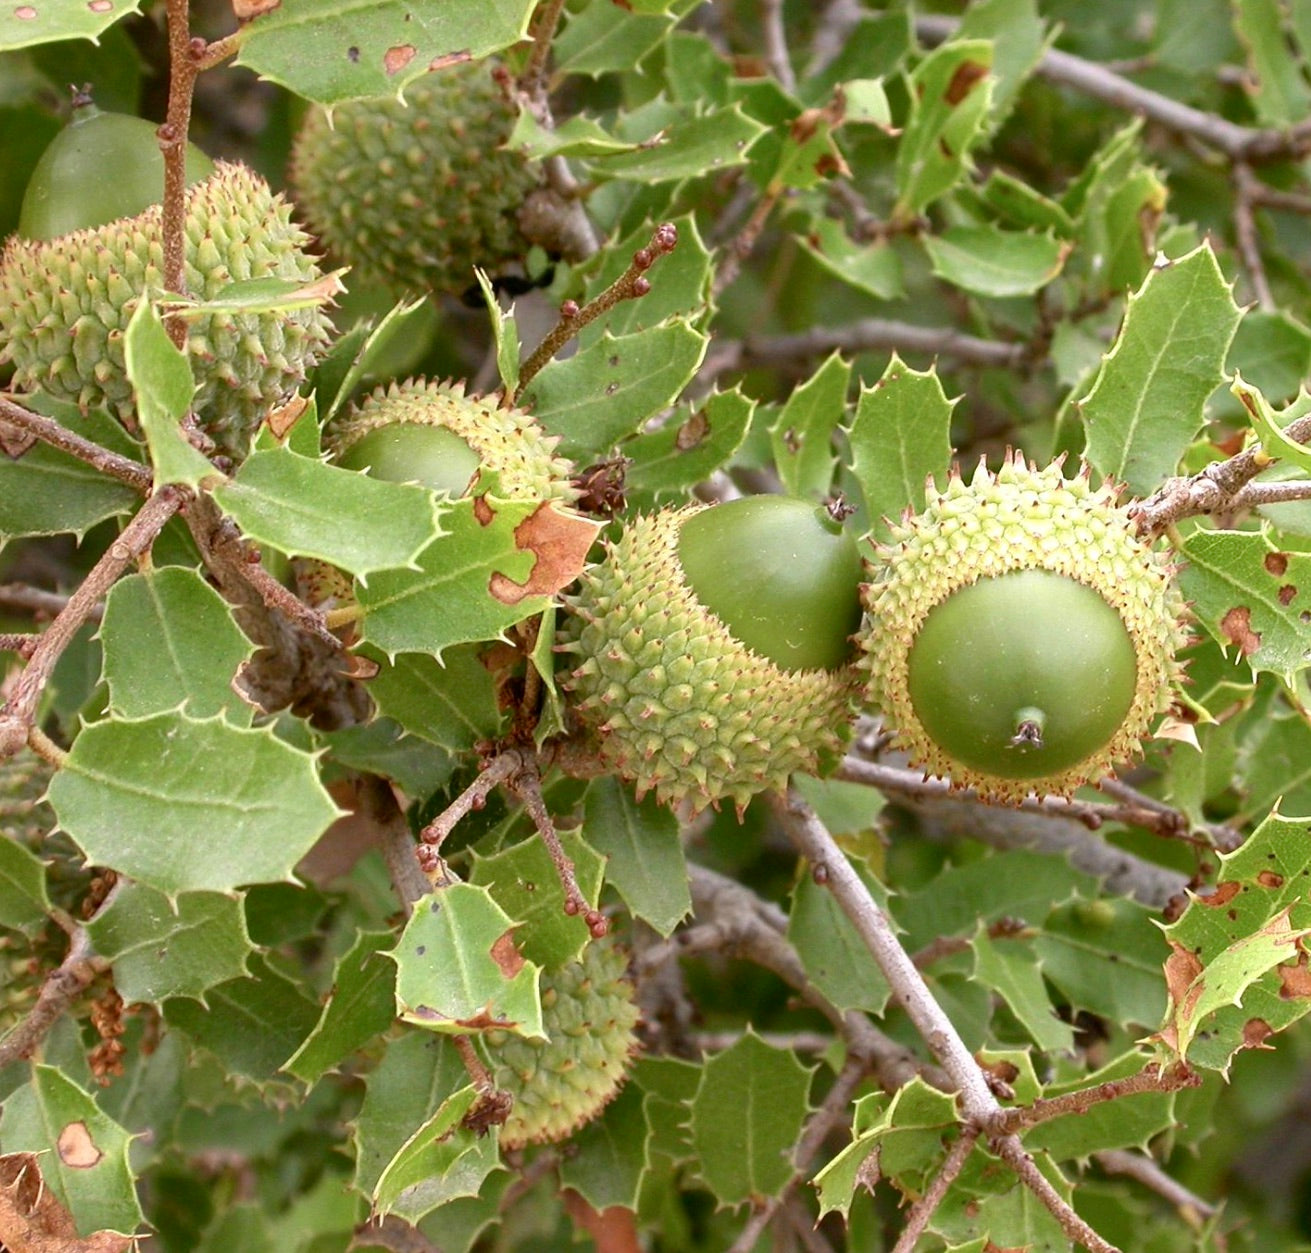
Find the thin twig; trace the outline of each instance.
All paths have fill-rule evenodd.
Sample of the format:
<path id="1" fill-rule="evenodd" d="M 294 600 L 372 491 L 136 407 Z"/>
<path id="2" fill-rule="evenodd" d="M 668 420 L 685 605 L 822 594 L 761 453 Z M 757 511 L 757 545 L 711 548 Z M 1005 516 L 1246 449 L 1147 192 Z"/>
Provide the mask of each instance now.
<path id="1" fill-rule="evenodd" d="M 760 0 L 760 17 L 766 61 L 772 74 L 785 91 L 793 94 L 796 89 L 796 78 L 791 64 L 783 20 L 783 0 Z"/>
<path id="2" fill-rule="evenodd" d="M 164 258 L 164 284 L 168 291 L 184 297 L 187 293 L 185 274 L 185 218 L 186 160 L 192 103 L 199 59 L 207 51 L 204 41 L 190 38 L 190 0 L 166 0 L 168 39 L 170 58 L 169 93 L 166 120 L 157 133 L 164 160 L 163 210 L 161 227 Z M 178 349 L 186 351 L 187 324 L 179 317 L 167 317 L 166 324 L 171 340 Z"/>
<path id="3" fill-rule="evenodd" d="M 541 0 L 530 26 L 529 37 L 533 42 L 528 61 L 519 79 L 519 87 L 537 102 L 544 104 L 547 91 L 546 68 L 553 39 L 564 9 L 564 0 Z"/>
<path id="4" fill-rule="evenodd" d="M 0 584 L 0 608 L 27 614 L 39 618 L 48 618 L 57 615 L 66 605 L 69 599 L 66 594 L 53 592 L 23 584 Z M 87 620 L 99 620 L 103 614 L 103 605 L 96 605 L 87 615 Z"/>
<path id="5" fill-rule="evenodd" d="M 509 749 L 495 757 L 446 809 L 421 830 L 419 837 L 420 842 L 431 846 L 434 850 L 438 849 L 454 828 L 469 812 L 482 807 L 490 793 L 524 767 L 525 757 L 521 750 Z"/>
<path id="6" fill-rule="evenodd" d="M 1203 1078 L 1182 1061 L 1167 1068 L 1151 1063 L 1135 1075 L 1099 1084 L 1054 1098 L 1036 1100 L 1029 1106 L 1006 1109 L 996 1128 L 1009 1134 L 1016 1133 L 1058 1117 L 1083 1114 L 1098 1104 L 1148 1092 L 1168 1092 L 1200 1086 Z"/>
<path id="7" fill-rule="evenodd" d="M 731 241 L 726 248 L 724 257 L 717 269 L 712 287 L 713 296 L 718 297 L 735 281 L 743 263 L 753 250 L 770 216 L 782 195 L 785 187 L 781 183 L 765 191 L 755 206 L 739 233 Z"/>
<path id="8" fill-rule="evenodd" d="M 1093 1253 L 1122 1253 L 1119 1249 L 1104 1239 L 1080 1217 L 1039 1169 L 1033 1159 L 1026 1153 L 1016 1136 L 1000 1136 L 991 1141 L 991 1146 L 1055 1217 L 1070 1238 L 1082 1244 Z"/>
<path id="9" fill-rule="evenodd" d="M 1142 1154 L 1124 1150 L 1106 1150 L 1093 1155 L 1096 1161 L 1107 1174 L 1127 1176 L 1134 1179 L 1176 1207 L 1192 1225 L 1197 1226 L 1217 1212 L 1215 1206 L 1201 1198 L 1169 1176 L 1154 1159 Z"/>
<path id="10" fill-rule="evenodd" d="M 1262 260 L 1253 209 L 1255 188 L 1258 183 L 1247 163 L 1235 160 L 1232 167 L 1235 194 L 1234 211 L 1235 241 L 1258 306 L 1263 312 L 1273 312 L 1276 306 Z"/>
<path id="11" fill-rule="evenodd" d="M 123 483 L 145 496 L 153 487 L 153 473 L 150 467 L 102 447 L 69 430 L 55 420 L 27 409 L 4 396 L 0 396 L 0 423 L 6 423 L 84 462 L 98 471 Z"/>
<path id="12" fill-rule="evenodd" d="M 1285 211 L 1311 216 L 1311 195 L 1285 191 L 1271 187 L 1267 184 L 1255 179 L 1251 189 L 1252 204 L 1278 211 Z"/>
<path id="13" fill-rule="evenodd" d="M 891 1253 L 912 1253 L 920 1237 L 966 1163 L 978 1139 L 978 1130 L 966 1129 L 956 1138 L 925 1192 L 914 1205 L 907 1217 L 906 1223 Z"/>

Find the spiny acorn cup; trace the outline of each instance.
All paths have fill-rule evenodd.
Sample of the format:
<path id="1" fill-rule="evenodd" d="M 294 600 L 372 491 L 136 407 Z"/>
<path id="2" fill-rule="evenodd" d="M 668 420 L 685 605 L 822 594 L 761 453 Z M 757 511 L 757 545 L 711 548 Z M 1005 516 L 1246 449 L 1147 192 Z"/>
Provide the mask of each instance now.
<path id="1" fill-rule="evenodd" d="M 1094 490 L 1086 465 L 1073 480 L 1063 477 L 1060 461 L 1040 470 L 1015 453 L 994 477 L 982 464 L 967 485 L 954 468 L 944 492 L 932 495 L 924 511 L 894 527 L 895 544 L 877 547 L 877 573 L 864 592 L 869 615 L 860 637 L 869 678 L 866 697 L 880 708 L 914 765 L 990 800 L 1017 803 L 1031 793 L 1067 795 L 1138 755 L 1157 715 L 1168 708 L 1182 669 L 1175 656 L 1185 642 L 1184 605 L 1169 556 L 1140 538 L 1127 506 L 1117 506 L 1118 487 L 1109 482 Z"/>
<path id="2" fill-rule="evenodd" d="M 309 111 L 292 150 L 290 178 L 295 200 L 322 244 L 366 279 L 380 279 L 410 290 L 462 292 L 474 283 L 474 265 L 496 273 L 508 262 L 522 261 L 531 246 L 520 228 L 518 214 L 526 199 L 542 182 L 541 168 L 516 152 L 502 150 L 517 117 L 485 61 L 435 70 L 405 87 L 404 100 L 382 98 L 353 101 Z"/>
<path id="3" fill-rule="evenodd" d="M 697 505 L 667 510 L 631 521 L 602 562 L 585 573 L 581 589 L 569 602 L 576 618 L 569 649 L 583 658 L 565 681 L 576 697 L 578 714 L 599 732 L 599 754 L 608 766 L 666 804 L 687 801 L 698 810 L 730 797 L 739 813 L 756 793 L 785 788 L 790 773 L 821 770 L 842 750 L 858 685 L 851 637 L 860 624 L 861 560 L 854 540 L 825 506 L 767 494 L 709 507 Z"/>
<path id="4" fill-rule="evenodd" d="M 498 1030 L 484 1036 L 496 1086 L 514 1097 L 514 1105 L 501 1130 L 500 1143 L 503 1149 L 561 1140 L 597 1116 L 621 1088 L 638 1045 L 635 1029 L 639 1019 L 633 987 L 626 977 L 627 958 L 623 949 L 607 939 L 589 942 L 580 959 L 554 972 L 543 972 L 539 983 L 545 1039 L 531 1039 Z"/>
<path id="5" fill-rule="evenodd" d="M 554 455 L 558 437 L 548 436 L 527 412 L 500 406 L 494 397 L 468 396 L 462 383 L 413 379 L 377 389 L 344 417 L 332 423 L 325 439 L 329 455 L 339 467 L 366 471 L 374 477 L 395 482 L 415 482 L 457 498 L 465 493 L 481 473 L 488 475 L 496 494 L 508 499 L 571 500 L 576 494 L 570 482 L 572 463 Z"/>
<path id="6" fill-rule="evenodd" d="M 58 176 L 58 195 L 46 194 L 48 178 L 58 174 L 60 163 L 52 163 L 28 191 L 34 207 L 22 215 L 38 231 L 75 222 L 78 228 L 51 238 L 11 236 L 0 259 L 0 359 L 14 362 L 14 389 L 40 389 L 85 409 L 104 406 L 135 430 L 133 391 L 124 364 L 123 335 L 141 296 L 163 293 L 162 205 L 150 202 L 132 215 L 103 220 L 97 189 L 115 184 L 152 185 L 139 177 L 135 159 L 150 167 L 150 153 L 159 158 L 153 127 L 136 119 L 113 122 L 110 158 L 78 187 Z M 331 327 L 323 311 L 317 307 L 273 313 L 217 313 L 190 322 L 187 348 L 199 388 L 193 404 L 203 427 L 222 452 L 241 459 L 262 416 L 296 390 L 327 345 Z M 191 298 L 214 299 L 229 283 L 276 277 L 308 284 L 322 275 L 315 259 L 304 250 L 310 238 L 292 222 L 290 205 L 245 165 L 222 163 L 186 190 L 185 281 Z M 51 145 L 67 144 L 90 132 L 70 125 Z M 69 210 L 62 202 L 70 195 L 85 202 Z M 116 212 L 122 201 L 110 198 Z"/>

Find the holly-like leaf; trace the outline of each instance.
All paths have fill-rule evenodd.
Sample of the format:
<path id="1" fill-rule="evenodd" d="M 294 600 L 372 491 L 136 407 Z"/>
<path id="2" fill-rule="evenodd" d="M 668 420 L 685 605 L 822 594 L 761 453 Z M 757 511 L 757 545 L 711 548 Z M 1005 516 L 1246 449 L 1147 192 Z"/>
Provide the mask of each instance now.
<path id="1" fill-rule="evenodd" d="M 9 6 L 0 11 L 0 53 L 43 43 L 70 40 L 96 40 L 114 24 L 129 14 L 140 12 L 139 0 L 120 0 L 92 5 L 81 0 L 33 0 L 33 2 Z"/>
<path id="2" fill-rule="evenodd" d="M 1311 396 L 1303 392 L 1294 404 L 1290 405 L 1286 415 L 1276 415 L 1261 391 L 1247 384 L 1240 375 L 1236 375 L 1231 390 L 1246 410 L 1262 446 L 1263 452 L 1271 458 L 1285 460 L 1302 471 L 1311 471 L 1311 449 L 1289 438 L 1282 429 L 1286 423 L 1311 411 Z"/>
<path id="3" fill-rule="evenodd" d="M 240 666 L 253 654 L 255 648 L 239 629 L 225 600 L 194 570 L 180 566 L 166 566 L 120 579 L 108 594 L 99 636 L 103 647 L 103 678 L 109 687 L 111 711 L 125 717 L 141 717 L 186 705 L 188 712 L 201 718 L 222 712 L 236 725 L 249 726 L 253 712 L 230 685 Z"/>
<path id="4" fill-rule="evenodd" d="M 925 508 L 925 481 L 946 471 L 951 451 L 949 436 L 951 416 L 955 402 L 947 400 L 934 368 L 921 372 L 911 369 L 894 353 L 882 377 L 870 388 L 862 390 L 848 436 L 853 458 L 852 469 L 861 487 L 871 522 L 884 518 L 895 522 L 908 507 L 917 512 Z"/>
<path id="5" fill-rule="evenodd" d="M 213 493 L 220 506 L 231 515 L 246 536 L 289 555 L 316 558 L 360 577 L 381 570 L 412 566 L 421 550 L 440 533 L 441 508 L 433 492 L 415 485 L 386 482 L 363 473 L 334 466 L 281 449 L 255 452 L 242 463 L 234 478 Z"/>
<path id="6" fill-rule="evenodd" d="M 27 1152 L 38 1154 L 42 1179 L 71 1214 L 77 1233 L 85 1237 L 101 1231 L 130 1235 L 138 1231 L 144 1222 L 128 1162 L 129 1134 L 96 1106 L 95 1099 L 53 1065 L 33 1064 L 30 1081 L 6 1095 L 0 1115 L 0 1136 L 6 1153 Z"/>
<path id="7" fill-rule="evenodd" d="M 833 435 L 846 413 L 846 395 L 851 366 L 834 352 L 808 380 L 793 391 L 770 432 L 775 464 L 785 491 L 794 496 L 823 498 L 831 487 L 836 458 L 833 449 Z"/>
<path id="8" fill-rule="evenodd" d="M 787 932 L 788 939 L 796 948 L 809 979 L 827 1000 L 839 1008 L 881 1014 L 890 996 L 890 987 L 876 964 L 869 960 L 868 948 L 853 925 L 833 898 L 833 894 L 808 876 L 798 881 L 794 891 Z M 883 891 L 871 884 L 880 899 Z"/>
<path id="9" fill-rule="evenodd" d="M 645 1110 L 647 1098 L 641 1088 L 630 1082 L 606 1108 L 603 1114 L 570 1138 L 568 1156 L 561 1164 L 560 1183 L 581 1195 L 597 1212 L 616 1206 L 636 1211 L 643 1182 L 648 1172 L 651 1132 Z"/>
<path id="10" fill-rule="evenodd" d="M 126 1001 L 159 1004 L 170 997 L 189 997 L 203 1001 L 208 989 L 246 974 L 246 959 L 254 950 L 247 931 L 241 899 L 216 892 L 184 892 L 172 904 L 164 894 L 140 883 L 124 882 L 85 927 L 97 953 L 112 962 L 115 986 Z"/>
<path id="11" fill-rule="evenodd" d="M 956 32 L 956 39 L 988 39 L 993 41 L 994 57 L 992 67 L 994 82 L 987 129 L 994 133 L 1005 120 L 1025 82 L 1040 60 L 1049 40 L 1045 35 L 1036 0 L 983 0 L 968 7 Z"/>
<path id="12" fill-rule="evenodd" d="M 515 922 L 498 906 L 487 889 L 457 882 L 418 900 L 392 955 L 397 965 L 396 1002 L 401 1018 L 442 1034 L 470 1034 L 499 1028 L 538 1038 L 543 1035 L 538 990 L 539 967 L 523 958 L 513 935 Z"/>
<path id="13" fill-rule="evenodd" d="M 8 833 L 0 829 L 0 926 L 33 934 L 43 927 L 51 911 L 51 903 L 47 892 L 45 863 L 16 839 L 8 837 Z"/>
<path id="14" fill-rule="evenodd" d="M 789 1158 L 809 1108 L 808 1097 L 813 1068 L 803 1067 L 791 1051 L 770 1047 L 750 1030 L 731 1047 L 706 1062 L 692 1107 L 692 1137 L 697 1153 L 699 1174 L 721 1204 L 733 1205 L 774 1196 L 789 1180 L 794 1170 Z"/>
<path id="15" fill-rule="evenodd" d="M 1284 29 L 1282 7 L 1277 0 L 1234 0 L 1234 30 L 1246 49 L 1249 74 L 1249 94 L 1263 124 L 1286 127 L 1305 118 L 1311 109 L 1311 91 L 1305 79 L 1305 64 L 1292 48 Z"/>
<path id="16" fill-rule="evenodd" d="M 519 388 L 520 346 L 516 319 L 513 313 L 504 313 L 492 284 L 484 270 L 475 267 L 475 276 L 491 321 L 498 373 L 507 395 L 514 395 Z"/>
<path id="17" fill-rule="evenodd" d="M 894 300 L 904 297 L 902 262 L 896 248 L 886 241 L 863 244 L 855 242 L 840 221 L 830 218 L 815 218 L 805 222 L 804 229 L 797 234 L 798 240 L 810 255 L 831 275 L 846 284 L 879 300 Z"/>
<path id="18" fill-rule="evenodd" d="M 113 868 L 172 897 L 187 891 L 230 891 L 243 884 L 291 880 L 293 867 L 340 812 L 318 780 L 313 757 L 277 738 L 271 729 L 250 730 L 234 727 L 217 717 L 201 721 L 175 710 L 138 720 L 111 719 L 89 725 L 78 735 L 65 762 L 50 784 L 49 797 L 61 824 L 94 864 Z"/>
<path id="19" fill-rule="evenodd" d="M 497 638 L 506 628 L 546 609 L 555 593 L 578 577 L 600 524 L 549 503 L 499 501 L 478 497 L 457 502 L 442 519 L 448 531 L 420 553 L 415 570 L 383 570 L 356 589 L 364 613 L 363 636 L 391 657 L 400 652 L 427 653 L 437 657 L 454 644 Z"/>
<path id="20" fill-rule="evenodd" d="M 449 648 L 440 660 L 424 654 L 402 653 L 391 663 L 384 663 L 367 686 L 380 714 L 394 720 L 408 731 L 452 751 L 466 751 L 482 740 L 493 739 L 498 735 L 504 716 L 497 703 L 494 677 L 472 647 Z"/>
<path id="21" fill-rule="evenodd" d="M 658 430 L 638 436 L 622 444 L 623 452 L 633 461 L 627 472 L 627 481 L 631 489 L 659 497 L 683 492 L 702 481 L 732 457 L 740 447 L 750 426 L 756 402 L 736 389 L 729 392 L 713 394 L 691 412 L 680 411 Z"/>
<path id="22" fill-rule="evenodd" d="M 618 338 L 607 335 L 571 357 L 549 363 L 527 386 L 522 399 L 548 433 L 561 437 L 559 452 L 582 463 L 606 456 L 617 443 L 640 430 L 645 422 L 675 401 L 701 364 L 708 340 L 682 319 Z"/>
<path id="23" fill-rule="evenodd" d="M 640 150 L 591 159 L 587 166 L 599 178 L 620 178 L 635 183 L 659 183 L 702 176 L 707 169 L 725 169 L 745 163 L 747 148 L 766 130 L 760 123 L 747 116 L 738 104 L 699 115 L 691 109 L 675 107 L 660 99 L 645 108 L 620 117 L 615 127 L 618 137 L 639 142 Z"/>
<path id="24" fill-rule="evenodd" d="M 1058 1018 L 1043 980 L 1040 965 L 1032 946 L 1024 940 L 1016 938 L 993 940 L 986 926 L 980 924 L 971 942 L 974 980 L 997 993 L 1005 1002 L 1034 1043 L 1047 1052 L 1073 1052 L 1074 1040 L 1072 1027 Z"/>
<path id="25" fill-rule="evenodd" d="M 590 935 L 583 917 L 564 913 L 564 891 L 550 854 L 543 841 L 534 836 L 492 856 L 476 856 L 469 877 L 470 883 L 486 888 L 492 898 L 517 925 L 516 940 L 522 957 L 546 970 L 558 970 L 578 958 Z M 560 842 L 573 864 L 578 887 L 590 906 L 596 906 L 602 882 L 603 863 L 601 858 L 579 835 L 565 832 Z"/>
<path id="26" fill-rule="evenodd" d="M 1001 298 L 1032 294 L 1051 281 L 1059 274 L 1070 248 L 1068 243 L 1050 236 L 1026 232 L 1005 231 L 992 226 L 960 226 L 949 228 L 941 234 L 925 236 L 923 241 L 935 274 L 957 287 L 982 296 Z"/>
<path id="27" fill-rule="evenodd" d="M 433 314 L 427 299 L 401 300 L 387 311 L 370 331 L 367 323 L 357 325 L 336 341 L 313 375 L 316 397 L 325 422 L 334 416 L 349 400 L 364 380 L 376 373 L 393 347 L 415 333 Z"/>
<path id="28" fill-rule="evenodd" d="M 393 95 L 422 74 L 497 52 L 524 38 L 533 6 L 532 0 L 384 0 L 359 13 L 337 3 L 276 6 L 250 24 L 241 43 L 238 63 L 306 98 L 327 105 L 360 98 Z"/>
<path id="29" fill-rule="evenodd" d="M 1125 483 L 1134 494 L 1146 495 L 1173 472 L 1203 422 L 1205 401 L 1221 381 L 1224 363 L 1241 314 L 1208 244 L 1178 260 L 1152 270 L 1137 293 L 1130 297 L 1123 324 L 1093 383 L 1077 405 L 1087 430 L 1087 458 L 1098 471 Z"/>
<path id="30" fill-rule="evenodd" d="M 1187 536 L 1180 547 L 1186 564 L 1178 578 L 1198 620 L 1228 654 L 1237 653 L 1256 672 L 1267 671 L 1287 681 L 1311 663 L 1308 624 L 1311 607 L 1311 555 L 1277 549 L 1267 532 L 1249 532 L 1198 530 Z"/>
<path id="31" fill-rule="evenodd" d="M 657 46 L 673 23 L 674 17 L 663 12 L 642 12 L 629 5 L 623 7 L 591 4 L 571 15 L 552 47 L 555 72 L 563 74 L 576 74 L 596 77 L 606 73 L 629 71 L 649 52 Z"/>

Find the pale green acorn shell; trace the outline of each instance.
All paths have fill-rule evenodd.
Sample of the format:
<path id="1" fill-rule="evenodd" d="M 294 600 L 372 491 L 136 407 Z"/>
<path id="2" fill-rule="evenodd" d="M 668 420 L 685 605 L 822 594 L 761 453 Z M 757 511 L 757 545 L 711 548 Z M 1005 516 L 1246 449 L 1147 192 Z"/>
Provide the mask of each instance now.
<path id="1" fill-rule="evenodd" d="M 381 279 L 406 289 L 463 292 L 475 283 L 474 265 L 496 274 L 509 262 L 522 260 L 530 247 L 518 224 L 518 210 L 541 181 L 541 168 L 515 152 L 502 150 L 517 117 L 485 61 L 435 70 L 405 87 L 403 100 L 388 98 L 360 100 L 310 110 L 293 147 L 290 176 L 295 198 L 310 225 L 326 247 L 365 279 Z"/>
<path id="2" fill-rule="evenodd" d="M 1127 505 L 1117 505 L 1118 487 L 1109 481 L 1094 490 L 1086 467 L 1074 478 L 1065 479 L 1059 461 L 1040 470 L 1014 452 L 994 476 L 982 463 L 968 484 L 953 470 L 943 493 L 931 490 L 925 510 L 894 527 L 894 544 L 878 547 L 874 578 L 865 590 L 867 620 L 858 638 L 864 654 L 860 665 L 867 673 L 866 701 L 879 708 L 913 765 L 995 802 L 1018 803 L 1032 793 L 1065 796 L 1139 755 L 1158 715 L 1168 708 L 1183 670 L 1175 655 L 1186 644 L 1185 603 L 1177 587 L 1171 557 L 1140 538 Z M 1137 659 L 1136 687 L 1131 706 L 1114 737 L 1100 752 L 1055 775 L 1036 779 L 1006 779 L 984 773 L 951 759 L 931 738 L 916 715 L 908 689 L 908 663 L 912 647 L 931 610 L 957 590 L 981 579 L 1032 568 L 1062 574 L 1093 589 L 1117 611 L 1132 641 Z"/>
<path id="3" fill-rule="evenodd" d="M 635 783 L 639 796 L 653 791 L 662 804 L 688 803 L 696 811 L 729 798 L 740 813 L 759 792 L 784 790 L 792 772 L 815 772 L 839 754 L 851 728 L 853 702 L 859 684 L 855 669 L 787 671 L 737 641 L 721 621 L 701 605 L 683 575 L 677 549 L 681 522 L 703 506 L 689 506 L 635 519 L 611 547 L 606 559 L 585 573 L 580 591 L 572 600 L 576 641 L 568 646 L 583 659 L 566 682 L 576 696 L 578 714 L 599 732 L 599 754 L 608 767 Z"/>
<path id="4" fill-rule="evenodd" d="M 331 456 L 338 457 L 373 429 L 399 423 L 429 424 L 445 427 L 461 438 L 478 454 L 481 464 L 499 482 L 499 494 L 507 499 L 571 501 L 577 494 L 571 483 L 573 463 L 554 454 L 559 438 L 547 435 L 532 416 L 521 409 L 501 407 L 495 397 L 467 395 L 463 383 L 414 379 L 377 388 L 345 416 L 331 423 L 325 442 Z"/>
<path id="5" fill-rule="evenodd" d="M 598 1115 L 620 1090 L 638 1045 L 635 1031 L 640 1016 L 626 972 L 627 960 L 623 949 L 607 939 L 587 944 L 580 960 L 541 976 L 540 989 L 545 1039 L 532 1039 L 500 1031 L 487 1033 L 487 1049 L 496 1086 L 514 1097 L 514 1104 L 499 1136 L 502 1148 L 561 1140 Z"/>
<path id="6" fill-rule="evenodd" d="M 14 390 L 41 390 L 85 408 L 106 407 L 134 430 L 135 399 L 125 369 L 123 338 L 142 293 L 163 293 L 162 207 L 156 204 L 138 215 L 43 242 L 11 237 L 0 261 L 0 358 L 14 362 Z M 257 425 L 267 411 L 289 398 L 327 347 L 332 327 L 320 307 L 289 312 L 210 315 L 189 323 L 188 352 L 198 387 L 194 405 L 202 426 L 223 453 L 244 458 Z M 187 188 L 185 274 L 189 297 L 210 300 L 232 282 L 275 277 L 308 284 L 322 276 L 316 260 L 305 251 L 310 239 L 291 219 L 291 206 L 248 167 L 221 162 L 213 175 Z"/>

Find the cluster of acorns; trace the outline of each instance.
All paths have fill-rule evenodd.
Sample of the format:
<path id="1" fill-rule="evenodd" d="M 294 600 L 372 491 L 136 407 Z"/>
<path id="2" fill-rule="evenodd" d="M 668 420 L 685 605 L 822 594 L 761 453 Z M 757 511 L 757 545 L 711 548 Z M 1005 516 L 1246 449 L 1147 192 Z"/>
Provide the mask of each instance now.
<path id="1" fill-rule="evenodd" d="M 1010 456 L 995 475 L 982 467 L 967 484 L 957 474 L 894 527 L 893 542 L 860 549 L 840 507 L 772 495 L 661 510 L 622 525 L 567 602 L 563 682 L 602 762 L 645 794 L 694 810 L 783 788 L 792 772 L 821 772 L 840 757 L 860 706 L 878 709 L 912 763 L 992 801 L 1017 802 L 1032 793 L 1068 795 L 1137 754 L 1178 682 L 1185 610 L 1169 557 L 1139 535 L 1116 487 Z M 43 159 L 0 264 L 0 340 L 19 387 L 114 411 L 131 426 L 134 400 L 123 362 L 123 332 L 141 294 L 162 292 L 161 163 L 153 126 L 83 106 Z M 512 119 L 484 68 L 432 79 L 410 93 L 415 108 L 343 106 L 332 128 L 315 112 L 297 144 L 292 181 L 319 237 L 336 255 L 400 285 L 459 285 L 474 245 L 494 262 L 526 251 L 512 209 L 538 177 L 520 158 L 498 152 Z M 529 413 L 422 378 L 380 389 L 327 427 L 324 447 L 336 464 L 387 479 L 420 482 L 453 498 L 480 489 L 517 499 L 575 501 L 571 467 Z M 544 977 L 547 1041 L 506 1040 L 494 1051 L 499 1083 L 520 1097 L 502 1138 L 510 1145 L 560 1138 L 598 1112 L 622 1082 L 637 1017 L 619 950 L 593 943 L 578 963 Z M 195 408 L 218 449 L 239 460 L 267 411 L 301 384 L 331 338 L 326 315 L 315 307 L 287 315 L 222 312 L 190 323 L 188 349 L 199 387 Z M 243 279 L 277 277 L 308 283 L 321 274 L 288 204 L 251 171 L 191 153 L 188 162 L 186 282 L 202 300 Z M 467 118 L 468 93 L 483 93 L 491 135 L 442 125 L 454 95 Z M 84 191 L 91 168 L 117 173 L 92 212 Z M 390 181 L 386 206 L 356 190 L 377 187 L 379 171 Z"/>

